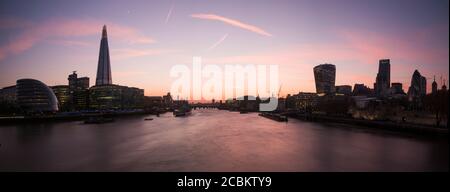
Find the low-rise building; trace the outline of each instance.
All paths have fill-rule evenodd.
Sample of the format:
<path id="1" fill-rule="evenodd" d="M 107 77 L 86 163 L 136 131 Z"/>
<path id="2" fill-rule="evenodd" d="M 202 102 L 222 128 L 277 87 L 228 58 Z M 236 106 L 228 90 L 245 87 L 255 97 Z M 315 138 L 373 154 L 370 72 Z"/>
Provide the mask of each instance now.
<path id="1" fill-rule="evenodd" d="M 298 94 L 293 95 L 289 95 L 286 99 L 286 106 L 287 110 L 291 110 L 308 111 L 312 111 L 317 105 L 318 98 L 318 94 L 314 93 L 303 92 L 299 92 Z"/>
<path id="2" fill-rule="evenodd" d="M 89 89 L 89 108 L 96 110 L 115 110 L 132 109 L 136 109 L 143 108 L 144 104 L 144 90 L 132 87 L 121 86 L 119 85 L 110 84 L 108 85 L 98 85 L 94 86 Z"/>
<path id="3" fill-rule="evenodd" d="M 340 86 L 336 86 L 336 93 L 338 94 L 347 95 L 351 95 L 352 93 L 352 86 L 350 85 L 338 85 Z"/>

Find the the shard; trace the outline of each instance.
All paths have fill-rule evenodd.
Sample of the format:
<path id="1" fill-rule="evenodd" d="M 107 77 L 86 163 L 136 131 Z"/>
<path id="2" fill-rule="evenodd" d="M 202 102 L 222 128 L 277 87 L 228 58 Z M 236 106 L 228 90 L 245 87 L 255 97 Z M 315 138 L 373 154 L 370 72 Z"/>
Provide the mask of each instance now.
<path id="1" fill-rule="evenodd" d="M 106 27 L 106 24 L 103 28 L 101 42 L 100 47 L 98 64 L 97 71 L 96 81 L 96 85 L 105 85 L 112 84 L 111 70 L 110 59 L 108 43 Z"/>

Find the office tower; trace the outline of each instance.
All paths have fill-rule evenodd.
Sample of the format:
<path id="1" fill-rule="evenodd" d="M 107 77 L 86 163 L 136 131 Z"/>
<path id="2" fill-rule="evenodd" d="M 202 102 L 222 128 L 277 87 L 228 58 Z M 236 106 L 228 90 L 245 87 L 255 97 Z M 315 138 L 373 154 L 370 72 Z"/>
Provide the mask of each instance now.
<path id="1" fill-rule="evenodd" d="M 89 78 L 87 77 L 82 77 L 78 78 L 75 70 L 73 73 L 69 75 L 68 79 L 69 83 L 69 103 L 67 109 L 72 110 L 83 110 L 88 108 L 89 94 Z"/>
<path id="2" fill-rule="evenodd" d="M 426 78 L 420 74 L 421 73 L 417 71 L 419 70 L 415 70 L 412 77 L 411 82 L 411 84 L 408 90 L 408 96 L 410 100 L 413 100 L 421 97 L 425 95 L 426 93 Z"/>
<path id="3" fill-rule="evenodd" d="M 388 93 L 390 86 L 390 60 L 388 59 L 383 59 L 379 61 L 379 68 L 378 73 L 376 79 L 376 83 L 374 84 L 375 94 L 378 96 L 384 96 Z"/>
<path id="4" fill-rule="evenodd" d="M 101 41 L 99 55 L 96 80 L 96 85 L 108 85 L 112 84 L 111 69 L 110 63 L 110 59 L 108 43 L 106 25 L 103 28 Z"/>
<path id="5" fill-rule="evenodd" d="M 314 73 L 316 89 L 317 94 L 330 94 L 335 93 L 335 83 L 336 69 L 335 65 L 329 64 L 322 64 L 317 66 L 313 69 Z"/>

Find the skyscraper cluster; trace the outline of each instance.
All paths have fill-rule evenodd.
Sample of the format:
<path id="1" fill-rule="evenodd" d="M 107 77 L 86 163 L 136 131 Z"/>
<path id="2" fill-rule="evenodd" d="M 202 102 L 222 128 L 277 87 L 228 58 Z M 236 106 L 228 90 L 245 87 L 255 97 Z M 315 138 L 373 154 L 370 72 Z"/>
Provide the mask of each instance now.
<path id="1" fill-rule="evenodd" d="M 391 84 L 391 66 L 390 59 L 381 59 L 379 62 L 379 66 L 373 90 L 363 84 L 355 84 L 353 91 L 351 91 L 351 86 L 345 85 L 335 86 L 336 70 L 335 65 L 329 64 L 321 64 L 313 68 L 317 95 L 331 95 L 335 94 L 348 95 L 372 95 L 381 98 L 395 96 L 405 96 L 406 94 L 403 89 L 402 83 L 395 82 Z M 420 98 L 426 95 L 427 87 L 427 82 L 426 77 L 422 76 L 418 70 L 415 70 L 412 77 L 410 86 L 407 94 L 410 101 Z M 437 85 L 434 80 L 432 87 L 433 92 L 437 92 Z"/>

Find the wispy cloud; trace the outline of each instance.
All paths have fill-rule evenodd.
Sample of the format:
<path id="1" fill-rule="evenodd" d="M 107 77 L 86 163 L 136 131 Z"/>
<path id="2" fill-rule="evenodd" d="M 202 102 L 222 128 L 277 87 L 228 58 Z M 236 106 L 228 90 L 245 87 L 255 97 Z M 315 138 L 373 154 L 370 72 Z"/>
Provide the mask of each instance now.
<path id="1" fill-rule="evenodd" d="M 174 6 L 173 1 L 169 10 L 165 20 L 165 24 L 167 24 L 169 21 L 171 17 L 173 10 Z"/>
<path id="2" fill-rule="evenodd" d="M 312 69 L 316 65 L 327 62 L 335 64 L 337 68 L 336 83 L 353 85 L 355 83 L 363 83 L 369 86 L 373 86 L 378 68 L 378 63 L 379 59 L 387 58 L 391 59 L 391 78 L 392 82 L 402 82 L 404 90 L 408 88 L 411 80 L 411 75 L 416 68 L 425 76 L 430 78 L 434 75 L 442 75 L 448 78 L 448 67 L 449 57 L 448 48 L 429 47 L 421 46 L 428 44 L 438 38 L 440 38 L 438 34 L 448 34 L 448 28 L 443 28 L 438 26 L 433 29 L 428 29 L 425 31 L 413 31 L 406 33 L 401 37 L 358 29 L 338 29 L 335 33 L 339 42 L 322 42 L 316 41 L 307 43 L 288 45 L 283 48 L 275 48 L 260 52 L 244 52 L 237 55 L 221 56 L 213 56 L 203 58 L 203 62 L 207 64 L 264 64 L 268 65 L 273 64 L 280 66 L 280 82 L 283 82 L 283 89 L 290 90 L 315 91 L 314 83 L 310 83 L 300 84 L 291 82 L 313 82 L 314 80 Z"/>
<path id="3" fill-rule="evenodd" d="M 222 43 L 228 36 L 228 34 L 226 34 L 222 36 L 221 39 L 220 39 L 207 49 L 209 50 L 207 51 L 210 51 L 214 49 Z"/>
<path id="4" fill-rule="evenodd" d="M 253 25 L 247 24 L 237 20 L 232 19 L 217 15 L 213 14 L 192 14 L 191 17 L 193 18 L 210 20 L 214 20 L 223 22 L 230 25 L 244 29 L 261 35 L 270 37 L 273 35 L 258 27 Z"/>
<path id="5" fill-rule="evenodd" d="M 10 55 L 18 54 L 33 47 L 37 43 L 41 42 L 43 40 L 48 40 L 54 38 L 62 38 L 78 37 L 94 35 L 100 36 L 101 32 L 101 28 L 105 23 L 108 27 L 108 35 L 132 44 L 146 44 L 155 42 L 155 40 L 147 36 L 142 34 L 134 28 L 129 27 L 113 23 L 97 20 L 86 19 L 84 20 L 58 19 L 50 20 L 40 23 L 32 24 L 28 22 L 22 22 L 29 24 L 23 25 L 23 31 L 13 38 L 7 43 L 3 45 L 0 45 L 0 61 Z M 83 43 L 71 41 L 62 43 L 66 44 L 75 45 L 86 45 Z M 0 23 L 11 23 L 10 19 L 7 21 L 0 19 Z"/>

